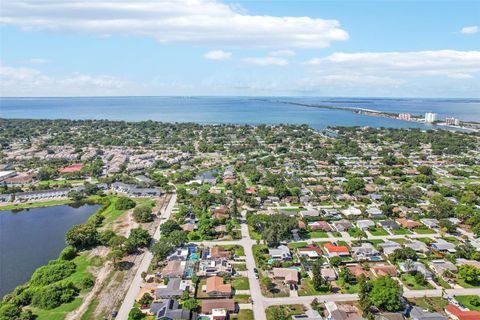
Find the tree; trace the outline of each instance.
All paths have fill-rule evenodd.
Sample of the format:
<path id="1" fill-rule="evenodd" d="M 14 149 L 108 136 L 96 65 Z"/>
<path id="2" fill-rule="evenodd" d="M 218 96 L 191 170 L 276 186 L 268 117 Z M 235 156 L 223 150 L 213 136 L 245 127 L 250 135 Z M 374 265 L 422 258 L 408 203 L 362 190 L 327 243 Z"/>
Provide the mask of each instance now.
<path id="1" fill-rule="evenodd" d="M 365 181 L 361 178 L 351 178 L 346 182 L 344 187 L 345 191 L 346 192 L 351 195 L 360 191 L 364 189 L 365 187 Z"/>
<path id="2" fill-rule="evenodd" d="M 134 320 L 138 320 L 143 319 L 145 318 L 145 314 L 143 314 L 141 310 L 139 308 L 135 307 L 134 308 L 133 307 L 129 313 L 128 318 Z"/>
<path id="3" fill-rule="evenodd" d="M 341 257 L 335 256 L 329 259 L 329 261 L 331 266 L 333 267 L 337 267 L 342 263 L 342 259 L 340 258 Z"/>
<path id="4" fill-rule="evenodd" d="M 66 246 L 61 252 L 59 256 L 59 259 L 62 260 L 73 260 L 77 255 L 77 250 L 72 246 Z"/>
<path id="5" fill-rule="evenodd" d="M 154 256 L 157 261 L 161 261 L 165 259 L 172 251 L 174 247 L 170 242 L 168 239 L 162 238 L 152 246 L 152 252 Z"/>
<path id="6" fill-rule="evenodd" d="M 139 227 L 131 230 L 128 240 L 130 242 L 135 246 L 138 247 L 147 247 L 150 242 L 152 238 L 151 237 L 147 230 L 145 230 Z"/>
<path id="7" fill-rule="evenodd" d="M 118 262 L 119 260 L 123 258 L 124 254 L 125 253 L 121 250 L 119 249 L 114 249 L 108 253 L 107 258 L 113 261 L 114 267 L 117 268 Z"/>
<path id="8" fill-rule="evenodd" d="M 135 201 L 127 197 L 123 196 L 121 197 L 119 197 L 115 203 L 115 209 L 118 210 L 126 210 L 134 208 L 136 205 Z"/>
<path id="9" fill-rule="evenodd" d="M 181 230 L 180 225 L 176 222 L 173 220 L 168 220 L 164 222 L 160 227 L 161 234 L 167 236 L 172 232 L 176 230 Z"/>
<path id="10" fill-rule="evenodd" d="M 79 250 L 86 249 L 92 247 L 96 245 L 98 240 L 97 239 L 98 235 L 95 226 L 88 224 L 79 224 L 72 227 L 66 234 L 66 240 L 67 244 Z"/>
<path id="11" fill-rule="evenodd" d="M 394 250 L 394 252 L 388 257 L 394 262 L 403 261 L 408 259 L 416 261 L 417 259 L 417 255 L 414 249 L 410 248 L 411 247 L 407 247 L 405 248 L 401 248 Z"/>
<path id="12" fill-rule="evenodd" d="M 2 302 L 0 305 L 0 320 L 7 320 L 16 319 L 21 313 L 21 308 L 18 306 L 12 303 Z"/>
<path id="13" fill-rule="evenodd" d="M 187 242 L 187 233 L 183 231 L 179 230 L 176 230 L 172 232 L 171 233 L 168 237 L 169 240 L 172 245 L 176 247 L 181 246 Z"/>
<path id="14" fill-rule="evenodd" d="M 356 238 L 361 242 L 362 242 L 362 239 L 366 239 L 368 237 L 366 233 L 366 232 L 359 228 L 354 228 L 352 231 L 352 236 Z"/>
<path id="15" fill-rule="evenodd" d="M 318 291 L 322 290 L 323 286 L 327 285 L 325 280 L 322 276 L 321 271 L 321 265 L 320 263 L 316 261 L 312 266 L 312 272 L 313 278 L 312 276 L 313 287 Z"/>
<path id="16" fill-rule="evenodd" d="M 432 197 L 432 201 L 431 216 L 438 219 L 442 219 L 447 218 L 453 215 L 455 208 L 454 204 L 449 200 L 440 195 L 436 195 Z"/>
<path id="17" fill-rule="evenodd" d="M 154 299 L 153 298 L 149 293 L 145 292 L 141 298 L 139 299 L 138 303 L 141 305 L 150 305 Z"/>
<path id="18" fill-rule="evenodd" d="M 461 278 L 466 282 L 470 284 L 476 284 L 480 283 L 480 269 L 474 266 L 464 264 L 466 265 L 461 265 L 458 269 L 458 273 Z"/>
<path id="19" fill-rule="evenodd" d="M 33 274 L 31 278 L 31 284 L 38 286 L 44 286 L 61 280 L 65 278 L 74 273 L 76 268 L 76 264 L 72 261 L 58 260 L 51 260 L 47 265 L 39 267 Z"/>
<path id="20" fill-rule="evenodd" d="M 135 207 L 134 211 L 133 212 L 133 216 L 135 221 L 140 223 L 144 223 L 153 221 L 152 210 L 150 206 L 144 205 L 143 206 Z"/>
<path id="21" fill-rule="evenodd" d="M 343 280 L 344 283 L 348 283 L 349 284 L 355 281 L 355 277 L 353 277 L 353 276 L 348 268 L 344 267 L 345 268 L 341 268 L 339 274 L 339 279 Z"/>
<path id="22" fill-rule="evenodd" d="M 275 285 L 272 280 L 268 277 L 262 277 L 261 282 L 262 280 L 262 283 L 268 291 L 272 291 L 275 287 Z"/>
<path id="23" fill-rule="evenodd" d="M 402 288 L 397 281 L 387 276 L 383 276 L 373 280 L 371 280 L 366 283 L 362 282 L 360 286 L 360 297 L 362 308 L 370 308 L 372 305 L 382 311 L 388 311 L 390 312 L 402 310 L 402 302 L 401 298 L 403 292 Z"/>
<path id="24" fill-rule="evenodd" d="M 49 310 L 57 307 L 64 303 L 70 302 L 79 293 L 79 289 L 74 286 L 71 282 L 65 283 L 55 283 L 47 286 L 41 287 L 35 291 L 32 297 L 32 306 L 39 307 L 39 308 Z"/>
<path id="25" fill-rule="evenodd" d="M 199 305 L 196 299 L 194 298 L 189 298 L 185 300 L 184 300 L 181 305 L 183 310 L 193 310 L 197 309 Z"/>
<path id="26" fill-rule="evenodd" d="M 456 228 L 455 224 L 453 224 L 450 220 L 446 219 L 442 219 L 439 221 L 439 225 L 445 232 L 452 233 L 456 232 L 457 228 Z"/>

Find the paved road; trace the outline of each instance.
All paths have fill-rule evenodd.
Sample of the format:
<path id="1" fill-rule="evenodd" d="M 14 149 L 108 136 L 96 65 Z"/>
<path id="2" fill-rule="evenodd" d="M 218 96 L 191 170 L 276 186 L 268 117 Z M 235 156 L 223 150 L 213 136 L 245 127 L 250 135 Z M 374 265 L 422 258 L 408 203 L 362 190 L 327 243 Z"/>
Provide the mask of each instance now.
<path id="1" fill-rule="evenodd" d="M 140 289 L 140 287 L 143 281 L 141 274 L 147 271 L 151 262 L 153 258 L 153 254 L 148 250 L 140 263 L 140 265 L 118 312 L 117 319 L 122 320 L 128 320 L 128 314 L 133 307 L 135 302 L 135 299 Z M 153 239 L 158 240 L 160 237 L 160 227 L 165 221 L 169 219 L 176 201 L 177 197 L 175 193 L 171 198 L 169 203 L 165 210 L 161 214 L 161 219 L 159 224 L 153 236 Z"/>

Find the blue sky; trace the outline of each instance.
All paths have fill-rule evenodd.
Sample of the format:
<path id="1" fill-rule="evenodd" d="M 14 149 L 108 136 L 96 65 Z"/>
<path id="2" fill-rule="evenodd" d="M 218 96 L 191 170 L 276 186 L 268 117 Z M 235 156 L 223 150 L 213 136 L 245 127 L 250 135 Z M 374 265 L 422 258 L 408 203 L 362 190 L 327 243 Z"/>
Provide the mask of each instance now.
<path id="1" fill-rule="evenodd" d="M 217 1 L 211 0 L 113 1 L 85 0 L 79 1 L 3 0 L 0 14 L 0 95 L 5 96 L 173 95 L 252 95 L 440 97 L 480 97 L 480 1 Z"/>

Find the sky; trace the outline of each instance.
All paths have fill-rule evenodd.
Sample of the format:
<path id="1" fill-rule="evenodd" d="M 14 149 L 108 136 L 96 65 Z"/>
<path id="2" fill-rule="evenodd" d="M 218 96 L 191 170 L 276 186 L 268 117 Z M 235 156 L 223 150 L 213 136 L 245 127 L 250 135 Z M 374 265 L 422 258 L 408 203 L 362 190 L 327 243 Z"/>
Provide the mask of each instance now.
<path id="1" fill-rule="evenodd" d="M 26 0 L 2 0 L 0 6 L 0 96 L 100 96 L 139 95 L 274 96 L 401 97 L 445 97 L 480 98 L 480 1 L 389 1 L 304 1 L 156 0 L 80 0 Z"/>

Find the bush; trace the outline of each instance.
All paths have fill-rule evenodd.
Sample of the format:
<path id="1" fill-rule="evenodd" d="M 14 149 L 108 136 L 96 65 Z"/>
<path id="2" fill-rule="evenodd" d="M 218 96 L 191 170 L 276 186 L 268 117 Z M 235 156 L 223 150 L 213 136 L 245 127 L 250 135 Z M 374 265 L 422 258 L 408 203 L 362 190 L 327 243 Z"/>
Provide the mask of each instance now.
<path id="1" fill-rule="evenodd" d="M 71 282 L 64 284 L 54 284 L 40 288 L 34 294 L 32 298 L 32 305 L 46 310 L 55 308 L 61 305 L 61 304 L 69 302 L 73 300 L 75 296 L 79 293 L 79 289 L 74 286 Z"/>
<path id="2" fill-rule="evenodd" d="M 89 274 L 88 275 L 84 277 L 80 280 L 78 284 L 81 290 L 82 289 L 86 289 L 90 288 L 94 286 L 95 282 L 93 275 Z"/>
<path id="3" fill-rule="evenodd" d="M 119 197 L 116 202 L 115 205 L 115 209 L 118 210 L 126 210 L 134 208 L 136 205 L 136 203 L 134 201 L 127 197 Z"/>
<path id="4" fill-rule="evenodd" d="M 141 228 L 136 228 L 131 230 L 128 240 L 130 242 L 135 246 L 138 247 L 144 247 L 148 246 L 149 242 L 151 241 L 151 237 L 147 230 L 145 230 Z"/>
<path id="5" fill-rule="evenodd" d="M 70 246 L 68 246 L 64 248 L 60 254 L 59 259 L 62 260 L 68 260 L 66 261 L 73 260 L 77 255 L 77 251 L 74 247 Z"/>
<path id="6" fill-rule="evenodd" d="M 72 227 L 66 234 L 66 241 L 68 245 L 72 246 L 78 250 L 84 249 L 92 247 L 96 245 L 98 241 L 98 234 L 96 229 L 94 225 L 88 224 L 79 224 Z"/>
<path id="7" fill-rule="evenodd" d="M 134 209 L 133 214 L 134 220 L 137 222 L 144 223 L 153 221 L 152 213 L 152 209 L 148 206 L 144 205 L 143 206 L 137 207 Z"/>
<path id="8" fill-rule="evenodd" d="M 59 260 L 51 260 L 48 264 L 37 269 L 32 276 L 31 281 L 32 285 L 40 286 L 39 285 L 44 286 L 62 280 L 70 275 L 75 272 L 76 267 L 75 263 L 71 261 Z"/>
<path id="9" fill-rule="evenodd" d="M 0 320 L 8 320 L 17 318 L 20 315 L 21 311 L 20 307 L 19 307 L 12 303 L 6 303 L 2 302 L 0 306 Z"/>
<path id="10" fill-rule="evenodd" d="M 141 311 L 140 309 L 135 307 L 134 309 L 133 307 L 129 313 L 129 319 L 135 320 L 139 320 L 145 318 L 145 316 Z"/>
<path id="11" fill-rule="evenodd" d="M 480 306 L 480 297 L 478 296 L 473 296 L 469 298 L 469 303 L 474 306 Z"/>

